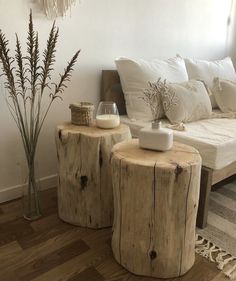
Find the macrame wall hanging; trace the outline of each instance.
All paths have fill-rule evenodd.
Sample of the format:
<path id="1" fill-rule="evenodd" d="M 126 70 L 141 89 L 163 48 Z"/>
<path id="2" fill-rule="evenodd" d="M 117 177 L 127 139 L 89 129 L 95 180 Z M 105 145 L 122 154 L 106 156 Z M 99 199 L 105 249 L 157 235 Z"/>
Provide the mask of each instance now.
<path id="1" fill-rule="evenodd" d="M 45 13 L 49 19 L 53 19 L 57 17 L 61 17 L 65 16 L 65 15 L 68 10 L 70 10 L 72 5 L 75 4 L 76 0 L 39 0 L 40 4 L 43 6 Z"/>

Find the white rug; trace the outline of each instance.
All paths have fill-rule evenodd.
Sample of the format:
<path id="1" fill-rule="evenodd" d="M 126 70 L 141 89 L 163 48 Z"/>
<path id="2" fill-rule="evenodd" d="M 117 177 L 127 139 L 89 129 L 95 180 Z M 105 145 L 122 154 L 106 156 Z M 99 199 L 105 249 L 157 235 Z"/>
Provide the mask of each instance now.
<path id="1" fill-rule="evenodd" d="M 234 181 L 218 188 L 213 192 L 211 192 L 210 197 L 209 209 L 208 218 L 208 226 L 204 229 L 197 229 L 197 233 L 198 235 L 196 245 L 196 252 L 212 261 L 217 263 L 218 268 L 224 272 L 231 280 L 236 280 L 236 181 Z"/>

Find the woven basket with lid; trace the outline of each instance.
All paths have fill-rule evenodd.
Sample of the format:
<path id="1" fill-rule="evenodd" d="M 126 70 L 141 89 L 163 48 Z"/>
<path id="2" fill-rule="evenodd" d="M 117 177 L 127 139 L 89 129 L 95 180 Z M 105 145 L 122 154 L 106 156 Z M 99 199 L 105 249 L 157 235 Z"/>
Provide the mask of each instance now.
<path id="1" fill-rule="evenodd" d="M 71 123 L 75 125 L 84 125 L 88 126 L 92 123 L 93 119 L 94 106 L 92 103 L 86 102 L 79 102 L 81 103 L 76 103 L 70 104 L 69 108 L 71 109 Z"/>

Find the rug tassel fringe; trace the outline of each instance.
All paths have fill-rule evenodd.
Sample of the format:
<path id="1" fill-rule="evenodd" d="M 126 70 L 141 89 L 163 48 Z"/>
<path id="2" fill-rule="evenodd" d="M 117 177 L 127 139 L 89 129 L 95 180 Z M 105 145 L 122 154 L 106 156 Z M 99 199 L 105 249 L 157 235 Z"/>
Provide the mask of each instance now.
<path id="1" fill-rule="evenodd" d="M 236 264 L 233 266 L 234 267 L 224 272 L 224 274 L 232 280 L 236 280 Z"/>
<path id="2" fill-rule="evenodd" d="M 197 234 L 196 236 L 195 251 L 198 254 L 206 258 L 212 262 L 217 263 L 217 268 L 223 272 L 225 276 L 227 276 L 230 280 L 235 281 L 236 281 L 236 257 L 233 256 L 224 250 L 215 245 L 211 242 L 208 240 Z M 227 270 L 225 270 L 226 265 L 227 266 Z"/>

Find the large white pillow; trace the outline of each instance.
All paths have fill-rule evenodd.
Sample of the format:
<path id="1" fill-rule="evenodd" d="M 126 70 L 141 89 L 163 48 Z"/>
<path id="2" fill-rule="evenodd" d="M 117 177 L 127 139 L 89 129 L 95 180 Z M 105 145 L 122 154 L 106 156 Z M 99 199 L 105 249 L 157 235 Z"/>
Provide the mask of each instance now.
<path id="1" fill-rule="evenodd" d="M 217 78 L 214 79 L 213 88 L 213 92 L 215 96 L 216 100 L 217 103 L 222 112 L 228 113 L 231 112 L 236 112 L 236 82 L 233 82 L 228 80 L 224 80 Z"/>
<path id="2" fill-rule="evenodd" d="M 133 60 L 128 58 L 120 58 L 115 60 L 125 98 L 127 113 L 129 118 L 132 119 L 147 121 L 153 120 L 152 114 L 149 106 L 142 100 L 143 93 L 148 87 L 148 82 L 156 82 L 159 78 L 166 79 L 170 82 L 183 82 L 188 80 L 188 77 L 184 61 L 181 57 L 176 57 L 166 60 L 162 60 L 156 59 L 150 62 L 141 59 L 137 60 Z M 163 111 L 160 111 L 159 117 L 163 116 Z"/>
<path id="3" fill-rule="evenodd" d="M 195 80 L 190 80 L 190 81 L 178 84 L 166 84 L 165 89 L 161 93 L 164 110 L 166 115 L 172 124 L 175 124 L 191 122 L 203 119 L 209 118 L 212 112 L 211 102 L 206 88 L 203 82 Z"/>
<path id="4" fill-rule="evenodd" d="M 227 57 L 227 58 L 221 60 L 211 61 L 201 60 L 185 59 L 185 62 L 189 78 L 190 79 L 192 79 L 203 80 L 210 89 L 212 91 L 213 81 L 215 77 L 218 77 L 222 79 L 228 79 L 226 80 L 236 81 L 236 75 L 234 67 L 231 58 Z M 214 95 L 210 96 L 212 107 L 215 108 L 217 107 L 216 99 L 215 101 Z"/>

